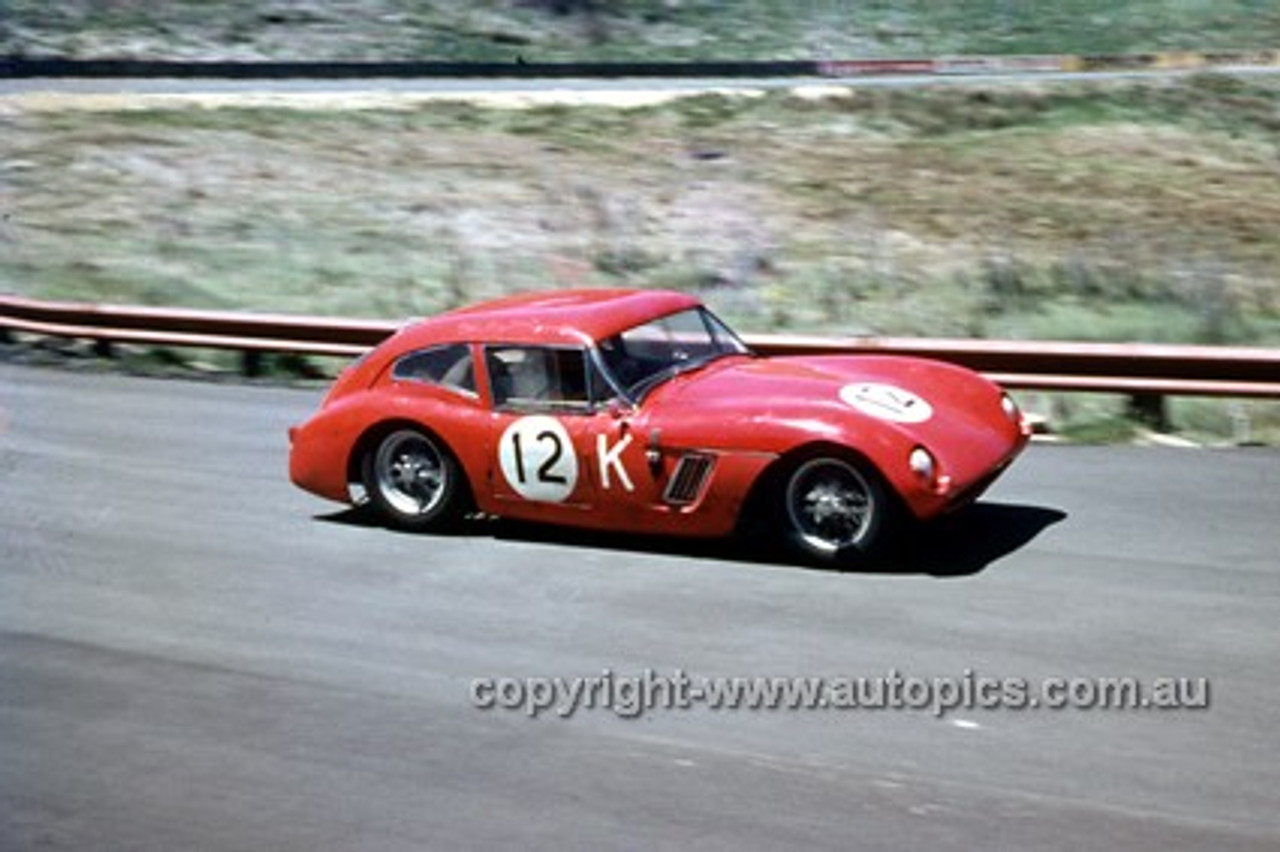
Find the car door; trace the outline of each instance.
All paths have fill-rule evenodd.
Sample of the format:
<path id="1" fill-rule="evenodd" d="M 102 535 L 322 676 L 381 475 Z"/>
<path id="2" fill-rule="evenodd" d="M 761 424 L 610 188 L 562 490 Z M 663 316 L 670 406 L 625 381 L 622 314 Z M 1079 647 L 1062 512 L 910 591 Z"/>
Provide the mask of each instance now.
<path id="1" fill-rule="evenodd" d="M 683 528 L 680 515 L 695 502 L 713 460 L 705 453 L 685 451 L 664 442 L 663 430 L 648 410 L 619 399 L 585 349 L 523 345 L 486 346 L 484 356 L 491 403 L 488 447 L 487 504 L 481 507 L 503 516 L 621 531 L 648 532 Z M 680 489 L 681 482 L 690 485 L 689 494 Z"/>
<path id="2" fill-rule="evenodd" d="M 591 421 L 595 414 L 586 378 L 586 352 L 579 348 L 519 344 L 484 346 L 484 360 L 491 404 L 487 455 L 489 467 L 486 483 L 495 511 L 504 516 L 572 523 L 595 506 L 598 497 L 595 472 L 591 457 Z"/>

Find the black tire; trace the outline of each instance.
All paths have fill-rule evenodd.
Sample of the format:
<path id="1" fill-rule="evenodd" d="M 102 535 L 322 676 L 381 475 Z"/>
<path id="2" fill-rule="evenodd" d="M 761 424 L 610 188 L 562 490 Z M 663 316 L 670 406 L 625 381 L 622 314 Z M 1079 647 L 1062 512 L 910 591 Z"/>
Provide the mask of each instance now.
<path id="1" fill-rule="evenodd" d="M 868 565 L 883 556 L 898 522 L 898 506 L 878 472 L 863 462 L 838 454 L 818 454 L 799 459 L 782 478 L 779 512 L 786 540 L 792 551 L 807 561 L 826 567 L 852 567 Z"/>
<path id="2" fill-rule="evenodd" d="M 387 433 L 371 444 L 361 461 L 361 478 L 372 508 L 392 526 L 407 530 L 442 532 L 455 528 L 467 511 L 470 492 L 460 465 L 442 442 L 420 430 L 402 426 Z"/>

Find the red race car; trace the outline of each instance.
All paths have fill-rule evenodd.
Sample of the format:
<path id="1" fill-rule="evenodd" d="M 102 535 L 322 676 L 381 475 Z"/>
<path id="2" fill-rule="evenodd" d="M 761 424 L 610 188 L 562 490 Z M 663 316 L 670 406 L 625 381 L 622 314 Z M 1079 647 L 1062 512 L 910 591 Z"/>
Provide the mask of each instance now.
<path id="1" fill-rule="evenodd" d="M 443 531 L 472 513 L 622 532 L 711 536 L 769 529 L 803 555 L 831 565 L 857 561 L 880 549 L 899 522 L 934 517 L 975 498 L 1022 450 L 1030 432 L 1014 402 L 993 383 L 961 367 L 927 360 L 865 355 L 760 358 L 693 296 L 668 291 L 572 290 L 516 296 L 457 310 L 405 327 L 343 372 L 312 419 L 290 430 L 290 477 L 295 484 L 324 498 L 370 506 L 395 527 Z"/>

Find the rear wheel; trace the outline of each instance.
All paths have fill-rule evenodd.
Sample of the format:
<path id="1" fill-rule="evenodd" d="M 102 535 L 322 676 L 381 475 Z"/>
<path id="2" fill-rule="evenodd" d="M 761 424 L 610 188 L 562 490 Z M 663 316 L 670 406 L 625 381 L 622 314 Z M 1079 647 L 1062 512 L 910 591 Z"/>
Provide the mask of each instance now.
<path id="1" fill-rule="evenodd" d="M 362 460 L 362 480 L 369 499 L 375 509 L 392 524 L 405 529 L 438 531 L 447 529 L 459 522 L 465 511 L 467 490 L 460 466 L 449 451 L 437 440 L 417 429 L 402 428 L 390 432 L 374 443 Z"/>
<path id="2" fill-rule="evenodd" d="M 794 550 L 806 558 L 823 565 L 836 566 L 863 563 L 879 554 L 892 524 L 895 507 L 879 476 L 865 465 L 850 459 L 833 455 L 820 455 L 803 460 L 795 465 L 785 479 L 782 495 L 782 517 L 788 539 Z"/>

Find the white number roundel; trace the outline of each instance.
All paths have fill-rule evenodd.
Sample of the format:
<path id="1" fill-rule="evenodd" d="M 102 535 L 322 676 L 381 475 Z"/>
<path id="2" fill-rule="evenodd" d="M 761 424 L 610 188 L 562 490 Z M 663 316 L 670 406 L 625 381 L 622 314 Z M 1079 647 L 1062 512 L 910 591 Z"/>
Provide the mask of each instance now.
<path id="1" fill-rule="evenodd" d="M 911 391 L 888 384 L 866 382 L 846 385 L 840 390 L 840 398 L 847 404 L 870 416 L 899 423 L 921 423 L 930 419 L 934 410 L 927 401 Z"/>
<path id="2" fill-rule="evenodd" d="M 578 462 L 569 433 L 562 423 L 551 417 L 538 415 L 520 418 L 508 426 L 499 441 L 498 452 L 501 470 L 507 482 L 516 493 L 528 500 L 548 502 L 563 502 L 573 493 L 578 477 Z"/>

